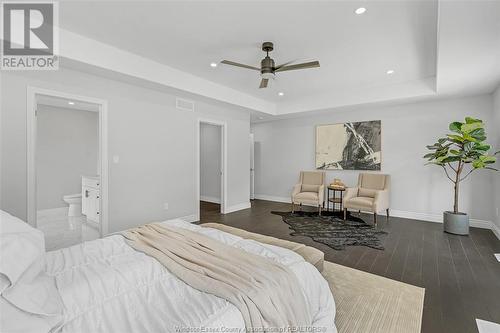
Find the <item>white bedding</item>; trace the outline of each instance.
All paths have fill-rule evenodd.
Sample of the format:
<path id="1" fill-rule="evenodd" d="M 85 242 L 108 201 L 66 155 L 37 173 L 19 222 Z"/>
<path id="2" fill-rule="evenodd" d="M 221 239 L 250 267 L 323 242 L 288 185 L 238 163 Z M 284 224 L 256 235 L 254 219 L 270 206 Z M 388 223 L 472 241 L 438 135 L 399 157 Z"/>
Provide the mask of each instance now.
<path id="1" fill-rule="evenodd" d="M 220 331 L 238 329 L 244 332 L 244 321 L 236 307 L 221 298 L 195 290 L 172 275 L 156 260 L 128 246 L 121 235 L 116 235 L 47 253 L 46 258 L 46 273 L 54 278 L 64 307 L 60 331 L 66 332 L 187 332 Z M 178 220 L 170 220 L 162 223 L 189 229 L 207 235 L 227 244 L 277 261 L 287 266 L 297 275 L 314 319 L 313 325 L 321 332 L 337 332 L 334 325 L 335 305 L 328 284 L 314 266 L 304 261 L 302 257 L 289 250 L 244 239 L 213 229 L 205 228 Z"/>

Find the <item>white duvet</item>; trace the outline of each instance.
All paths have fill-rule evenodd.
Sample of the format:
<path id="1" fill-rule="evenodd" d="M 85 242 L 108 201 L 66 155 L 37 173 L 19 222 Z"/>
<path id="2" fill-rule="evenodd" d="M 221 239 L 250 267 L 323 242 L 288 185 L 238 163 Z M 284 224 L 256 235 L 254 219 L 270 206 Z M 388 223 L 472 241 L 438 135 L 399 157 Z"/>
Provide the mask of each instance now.
<path id="1" fill-rule="evenodd" d="M 155 259 L 133 249 L 127 245 L 122 235 L 115 235 L 48 253 L 46 257 L 46 272 L 55 279 L 56 286 L 63 304 L 63 316 L 59 329 L 63 332 L 155 332 L 244 332 L 244 322 L 242 316 L 235 306 L 221 298 L 195 290 L 171 274 Z M 244 239 L 210 228 L 205 228 L 179 220 L 173 220 L 162 223 L 192 230 L 209 236 L 229 245 L 275 260 L 289 267 L 297 276 L 314 320 L 315 331 L 324 332 L 337 332 L 334 325 L 335 305 L 328 284 L 314 266 L 304 261 L 302 257 L 289 250 Z"/>

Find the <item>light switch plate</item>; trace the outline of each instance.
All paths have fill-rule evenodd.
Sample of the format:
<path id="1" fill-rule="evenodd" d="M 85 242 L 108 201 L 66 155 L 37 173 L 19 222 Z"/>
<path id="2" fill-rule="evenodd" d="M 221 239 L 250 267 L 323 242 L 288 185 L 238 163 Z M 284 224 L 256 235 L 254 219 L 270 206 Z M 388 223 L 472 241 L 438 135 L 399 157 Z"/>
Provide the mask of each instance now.
<path id="1" fill-rule="evenodd" d="M 169 204 L 168 203 L 164 203 L 163 206 L 164 210 L 168 210 L 169 208 Z"/>
<path id="2" fill-rule="evenodd" d="M 113 163 L 117 164 L 119 163 L 119 159 L 120 159 L 118 155 L 113 155 Z"/>

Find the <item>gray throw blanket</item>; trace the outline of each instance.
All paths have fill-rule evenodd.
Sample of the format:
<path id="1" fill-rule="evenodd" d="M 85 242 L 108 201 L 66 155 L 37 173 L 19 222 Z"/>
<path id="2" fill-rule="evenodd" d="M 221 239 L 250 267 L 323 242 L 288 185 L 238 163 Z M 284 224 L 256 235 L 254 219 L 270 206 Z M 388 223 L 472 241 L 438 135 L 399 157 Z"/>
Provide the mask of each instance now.
<path id="1" fill-rule="evenodd" d="M 265 258 L 222 243 L 207 236 L 181 228 L 154 224 L 149 224 L 122 232 L 130 246 L 155 258 L 167 268 L 174 275 L 195 289 L 223 298 L 236 306 L 243 316 L 247 330 L 256 328 L 262 331 L 274 330 L 278 328 L 286 328 L 311 327 L 312 319 L 303 293 L 295 275 L 285 266 Z"/>

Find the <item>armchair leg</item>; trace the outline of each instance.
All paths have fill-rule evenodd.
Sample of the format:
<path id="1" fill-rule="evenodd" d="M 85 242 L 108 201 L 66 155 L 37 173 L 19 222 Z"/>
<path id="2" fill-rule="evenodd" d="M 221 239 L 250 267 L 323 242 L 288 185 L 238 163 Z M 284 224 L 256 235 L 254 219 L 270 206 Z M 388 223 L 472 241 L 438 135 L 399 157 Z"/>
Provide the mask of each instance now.
<path id="1" fill-rule="evenodd" d="M 322 209 L 320 204 L 319 206 L 318 204 L 318 213 L 320 217 L 321 215 Z"/>
<path id="2" fill-rule="evenodd" d="M 292 209 L 292 213 L 294 213 L 295 210 L 295 206 L 293 200 L 291 205 L 292 207 L 291 211 Z"/>
<path id="3" fill-rule="evenodd" d="M 362 215 L 361 214 L 361 210 L 358 210 L 358 216 Z"/>
<path id="4" fill-rule="evenodd" d="M 389 209 L 386 209 L 386 212 L 387 220 L 389 220 L 390 214 L 389 213 Z"/>
<path id="5" fill-rule="evenodd" d="M 344 208 L 343 214 L 343 218 L 345 222 L 346 221 L 347 215 L 347 208 Z"/>
<path id="6" fill-rule="evenodd" d="M 375 211 L 374 216 L 374 224 L 376 227 L 377 223 L 377 214 Z"/>
<path id="7" fill-rule="evenodd" d="M 299 204 L 300 208 L 300 211 L 303 212 L 303 210 L 302 203 Z"/>

